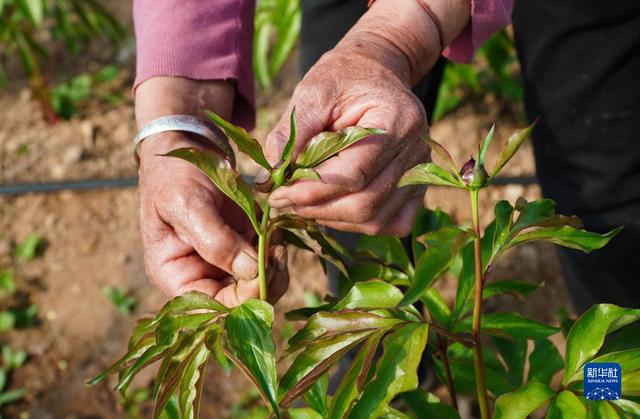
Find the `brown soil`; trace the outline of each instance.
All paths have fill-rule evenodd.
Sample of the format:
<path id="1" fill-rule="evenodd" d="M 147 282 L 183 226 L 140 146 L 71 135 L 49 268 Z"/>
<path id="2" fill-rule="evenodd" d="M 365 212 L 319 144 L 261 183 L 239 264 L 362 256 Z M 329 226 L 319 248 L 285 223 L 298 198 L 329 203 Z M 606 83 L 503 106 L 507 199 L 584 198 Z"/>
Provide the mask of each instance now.
<path id="1" fill-rule="evenodd" d="M 16 330 L 0 336 L 0 342 L 29 351 L 29 360 L 12 377 L 10 388 L 28 388 L 29 394 L 24 400 L 4 408 L 5 417 L 18 417 L 26 411 L 30 418 L 116 418 L 125 417 L 110 383 L 92 388 L 85 388 L 84 380 L 95 374 L 123 352 L 129 332 L 136 318 L 160 307 L 165 299 L 144 277 L 137 217 L 137 195 L 134 189 L 111 190 L 0 197 L 0 266 L 9 265 L 12 248 L 31 232 L 44 236 L 47 246 L 38 258 L 17 267 L 17 283 L 21 297 L 40 306 L 39 324 L 28 329 Z M 14 88 L 0 93 L 0 183 L 28 182 L 130 176 L 135 175 L 135 165 L 131 157 L 130 140 L 135 132 L 131 99 L 114 109 L 94 104 L 83 110 L 83 117 L 51 126 L 43 122 L 40 109 L 27 90 Z M 526 245 L 509 254 L 495 272 L 494 278 L 517 278 L 546 284 L 524 304 L 508 299 L 496 300 L 488 309 L 515 309 L 540 320 L 553 321 L 553 313 L 567 301 L 553 247 L 544 245 Z M 522 123 L 500 109 L 494 102 L 467 105 L 435 124 L 430 134 L 449 148 L 458 164 L 463 163 L 493 122 L 498 121 L 495 144 L 488 160 L 492 162 L 500 143 Z M 290 254 L 292 277 L 290 291 L 276 307 L 279 314 L 301 305 L 305 291 L 326 294 L 326 283 L 319 263 L 314 257 L 293 250 Z M 217 368 L 210 368 L 202 417 L 229 417 L 234 403 L 242 398 L 249 386 L 238 373 L 226 378 Z M 425 199 L 430 207 L 442 207 L 461 222 L 468 222 L 467 197 L 461 193 L 432 188 Z M 262 138 L 283 110 L 296 77 L 284 77 L 289 81 L 281 85 L 274 98 L 268 101 L 269 110 L 261 109 L 256 137 Z M 493 189 L 482 205 L 483 223 L 492 217 L 492 202 L 498 199 L 537 198 L 540 194 L 538 187 L 510 185 Z M 102 288 L 108 285 L 125 287 L 139 299 L 139 307 L 133 316 L 121 315 L 102 293 Z M 534 170 L 530 146 L 526 146 L 506 172 L 511 175 L 532 175 Z M 452 284 L 442 284 L 445 296 L 452 297 L 454 290 Z M 147 373 L 134 386 L 146 386 L 152 377 Z M 123 85 L 122 94 L 128 96 L 128 88 Z"/>

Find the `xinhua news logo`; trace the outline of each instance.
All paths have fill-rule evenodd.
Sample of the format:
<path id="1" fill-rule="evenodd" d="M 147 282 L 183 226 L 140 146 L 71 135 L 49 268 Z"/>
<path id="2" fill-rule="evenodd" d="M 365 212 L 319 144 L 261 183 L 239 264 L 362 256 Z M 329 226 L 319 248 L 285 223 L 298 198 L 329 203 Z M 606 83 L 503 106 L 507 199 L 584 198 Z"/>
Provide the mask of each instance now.
<path id="1" fill-rule="evenodd" d="M 616 400 L 621 398 L 621 388 L 622 372 L 619 363 L 587 363 L 584 368 L 584 395 L 587 400 Z"/>

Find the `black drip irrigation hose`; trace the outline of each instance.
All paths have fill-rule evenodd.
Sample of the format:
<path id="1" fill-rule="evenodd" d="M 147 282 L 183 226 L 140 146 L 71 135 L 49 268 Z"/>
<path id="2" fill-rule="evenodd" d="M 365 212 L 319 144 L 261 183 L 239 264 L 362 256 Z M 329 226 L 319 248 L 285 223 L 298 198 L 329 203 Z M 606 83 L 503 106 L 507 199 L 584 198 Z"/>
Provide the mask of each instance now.
<path id="1" fill-rule="evenodd" d="M 53 193 L 63 191 L 87 191 L 105 189 L 114 189 L 135 187 L 138 183 L 138 177 L 124 177 L 112 179 L 91 179 L 75 181 L 36 183 L 19 183 L 7 185 L 0 185 L 0 195 L 5 195 L 14 196 L 28 194 L 34 194 Z M 533 176 L 501 176 L 494 179 L 492 183 L 499 186 L 512 185 L 520 185 L 525 186 L 537 184 L 537 179 Z"/>
<path id="2" fill-rule="evenodd" d="M 106 179 L 92 179 L 72 181 L 37 183 L 19 183 L 7 185 L 0 185 L 0 195 L 17 195 L 32 194 L 53 193 L 63 191 L 87 191 L 105 189 L 127 188 L 137 186 L 138 182 L 138 177 L 122 177 L 124 178 Z"/>

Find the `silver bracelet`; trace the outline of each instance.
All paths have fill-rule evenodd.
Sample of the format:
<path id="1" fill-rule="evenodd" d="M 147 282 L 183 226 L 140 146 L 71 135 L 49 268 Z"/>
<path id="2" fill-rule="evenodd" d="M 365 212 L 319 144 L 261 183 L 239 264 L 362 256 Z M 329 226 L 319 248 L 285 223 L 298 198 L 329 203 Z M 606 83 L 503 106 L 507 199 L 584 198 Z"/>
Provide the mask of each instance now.
<path id="1" fill-rule="evenodd" d="M 235 166 L 235 155 L 226 138 L 217 128 L 200 118 L 190 115 L 177 114 L 164 116 L 151 121 L 143 126 L 137 134 L 133 141 L 133 151 L 135 159 L 139 162 L 139 157 L 137 151 L 139 144 L 148 137 L 152 135 L 164 132 L 177 131 L 192 133 L 203 137 L 207 139 L 222 150 L 233 166 Z"/>

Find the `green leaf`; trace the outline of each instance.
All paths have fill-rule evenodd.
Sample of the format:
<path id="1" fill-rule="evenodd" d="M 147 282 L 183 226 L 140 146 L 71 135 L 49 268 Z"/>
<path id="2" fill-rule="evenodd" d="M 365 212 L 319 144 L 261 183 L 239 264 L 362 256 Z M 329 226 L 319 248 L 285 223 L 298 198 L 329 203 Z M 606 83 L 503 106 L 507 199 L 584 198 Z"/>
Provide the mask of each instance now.
<path id="1" fill-rule="evenodd" d="M 436 320 L 438 324 L 448 327 L 451 317 L 451 309 L 438 291 L 434 288 L 430 288 L 425 292 L 421 298 L 421 300 L 426 306 L 432 318 Z"/>
<path id="2" fill-rule="evenodd" d="M 322 415 L 316 411 L 310 408 L 292 408 L 287 411 L 289 419 L 323 419 Z"/>
<path id="3" fill-rule="evenodd" d="M 201 336 L 197 339 L 193 334 L 180 342 L 178 351 L 181 353 L 181 357 L 176 357 L 176 362 L 171 364 L 168 372 L 163 376 L 163 381 L 160 385 L 161 389 L 155 401 L 153 416 L 154 419 L 158 419 L 167 405 L 172 399 L 176 400 L 176 405 L 180 410 L 178 400 L 173 396 L 181 383 L 181 378 L 188 365 L 193 362 L 194 357 L 198 351 L 202 350 L 202 341 Z"/>
<path id="4" fill-rule="evenodd" d="M 483 290 L 483 300 L 493 296 L 507 293 L 516 296 L 518 299 L 523 300 L 532 292 L 539 288 L 543 284 L 536 284 L 524 281 L 512 279 L 513 280 L 500 280 L 491 282 L 486 285 Z"/>
<path id="5" fill-rule="evenodd" d="M 460 419 L 460 416 L 453 407 L 441 401 L 436 396 L 421 389 L 420 389 L 402 394 L 402 399 L 405 403 L 415 413 L 416 417 L 434 418 L 443 419 Z"/>
<path id="6" fill-rule="evenodd" d="M 605 354 L 611 352 L 616 352 L 631 349 L 635 349 L 640 347 L 640 323 L 633 323 L 620 329 L 606 338 L 605 342 L 601 348 L 598 354 Z"/>
<path id="7" fill-rule="evenodd" d="M 280 405 L 283 409 L 290 405 L 304 393 L 345 354 L 375 332 L 375 330 L 366 330 L 353 333 L 348 333 L 320 340 L 309 344 L 295 359 L 280 381 L 279 391 L 280 397 Z"/>
<path id="8" fill-rule="evenodd" d="M 388 405 L 383 408 L 382 413 L 380 417 L 380 419 L 410 419 L 409 417 L 399 410 L 395 409 Z"/>
<path id="9" fill-rule="evenodd" d="M 555 393 L 548 385 L 534 381 L 528 383 L 517 390 L 513 392 L 502 395 L 496 401 L 494 419 L 526 419 L 528 415 L 532 413 L 555 395 Z"/>
<path id="10" fill-rule="evenodd" d="M 493 125 L 487 135 L 482 142 L 480 146 L 478 156 L 478 160 L 477 164 L 480 165 L 485 165 L 485 158 L 490 144 L 493 138 L 495 129 L 495 125 Z"/>
<path id="11" fill-rule="evenodd" d="M 459 176 L 458 172 L 458 168 L 452 158 L 450 154 L 446 149 L 446 148 L 431 138 L 427 138 L 426 141 L 431 148 L 447 165 L 451 171 L 451 172 Z"/>
<path id="12" fill-rule="evenodd" d="M 401 327 L 385 338 L 383 343 L 384 351 L 376 366 L 376 374 L 374 379 L 365 384 L 362 394 L 349 414 L 349 418 L 368 418 L 377 417 L 395 396 L 406 391 L 415 389 L 418 385 L 418 378 L 417 371 L 429 334 L 429 325 L 422 323 L 413 323 Z"/>
<path id="13" fill-rule="evenodd" d="M 360 262 L 348 267 L 349 277 L 353 282 L 359 282 L 374 279 L 378 279 L 397 286 L 409 286 L 409 278 L 407 274 L 397 269 L 373 262 Z"/>
<path id="14" fill-rule="evenodd" d="M 229 309 L 207 294 L 197 291 L 189 291 L 177 297 L 175 297 L 165 304 L 156 316 L 157 321 L 156 322 L 166 315 L 171 313 L 175 314 L 179 314 L 195 310 L 205 310 L 224 313 L 229 311 Z"/>
<path id="15" fill-rule="evenodd" d="M 567 337 L 571 327 L 572 327 L 576 319 L 570 317 L 566 307 L 562 307 L 556 312 L 555 316 L 559 322 L 562 333 L 565 338 Z"/>
<path id="16" fill-rule="evenodd" d="M 613 407 L 608 402 L 596 401 L 588 401 L 588 408 L 587 419 L 617 419 L 620 417 Z"/>
<path id="17" fill-rule="evenodd" d="M 282 151 L 281 158 L 282 166 L 286 168 L 290 164 L 292 156 L 296 138 L 296 131 L 295 106 L 290 115 L 290 124 L 289 137 Z"/>
<path id="18" fill-rule="evenodd" d="M 297 168 L 293 173 L 287 182 L 287 184 L 291 184 L 298 180 L 302 180 L 304 179 L 311 180 L 315 180 L 322 181 L 320 175 L 314 170 L 310 168 Z"/>
<path id="19" fill-rule="evenodd" d="M 18 390 L 13 390 L 5 392 L 0 393 L 0 406 L 8 404 L 13 403 L 22 399 L 27 395 L 27 389 L 16 389 Z"/>
<path id="20" fill-rule="evenodd" d="M 101 382 L 108 376 L 125 368 L 142 355 L 151 347 L 155 346 L 155 336 L 148 336 L 138 341 L 135 346 L 130 346 L 129 351 L 111 366 L 94 378 L 87 381 L 87 385 L 93 386 Z"/>
<path id="21" fill-rule="evenodd" d="M 271 76 L 274 77 L 279 73 L 282 67 L 293 50 L 299 37 L 301 26 L 302 16 L 299 3 L 289 1 L 289 10 L 283 14 L 284 19 L 278 25 L 278 31 L 277 38 L 270 57 L 270 64 L 269 68 Z"/>
<path id="22" fill-rule="evenodd" d="M 540 228 L 520 234 L 510 243 L 509 247 L 513 247 L 520 244 L 533 241 L 547 241 L 565 247 L 580 250 L 586 253 L 599 249 L 605 245 L 622 230 L 621 226 L 605 234 L 592 233 L 582 229 L 577 229 L 570 226 L 563 226 L 561 227 L 550 227 Z"/>
<path id="23" fill-rule="evenodd" d="M 16 285 L 15 283 L 13 271 L 9 269 L 5 270 L 0 270 L 0 299 L 4 298 L 15 293 L 16 289 Z"/>
<path id="24" fill-rule="evenodd" d="M 289 138 L 282 151 L 280 161 L 280 165 L 273 171 L 272 176 L 273 181 L 276 188 L 282 185 L 288 179 L 285 179 L 285 174 L 289 168 L 294 148 L 296 137 L 295 106 L 290 114 L 290 123 Z"/>
<path id="25" fill-rule="evenodd" d="M 626 396 L 640 396 L 640 370 L 636 370 L 622 375 L 622 394 Z"/>
<path id="26" fill-rule="evenodd" d="M 255 202 L 251 189 L 231 167 L 228 161 L 219 157 L 216 153 L 206 150 L 199 150 L 195 148 L 182 148 L 169 152 L 166 156 L 176 157 L 188 161 L 193 164 L 206 174 L 219 190 L 236 203 L 248 216 L 256 232 L 261 231 L 256 217 Z"/>
<path id="27" fill-rule="evenodd" d="M 566 365 L 565 372 L 562 384 L 566 385 L 579 369 L 597 353 L 603 344 L 606 335 L 640 319 L 640 309 L 627 309 L 611 304 L 599 304 L 592 307 L 583 314 L 573 325 L 570 331 L 567 339 L 566 360 Z"/>
<path id="28" fill-rule="evenodd" d="M 431 162 L 418 165 L 404 173 L 404 174 L 400 179 L 397 186 L 402 187 L 410 185 L 426 185 L 447 186 L 459 188 L 466 188 L 465 184 L 450 173 L 436 164 Z"/>
<path id="29" fill-rule="evenodd" d="M 256 79 L 262 88 L 268 90 L 271 88 L 271 75 L 269 69 L 268 56 L 273 26 L 270 22 L 263 19 L 260 21 L 258 16 L 256 16 L 254 35 L 253 64 L 253 68 Z"/>
<path id="30" fill-rule="evenodd" d="M 549 407 L 547 414 L 546 419 L 586 419 L 587 413 L 586 407 L 576 395 L 570 391 L 564 390 L 558 394 Z"/>
<path id="31" fill-rule="evenodd" d="M 482 315 L 481 324 L 481 328 L 484 333 L 495 336 L 504 336 L 518 339 L 519 338 L 535 339 L 544 338 L 558 332 L 557 328 L 526 318 L 518 313 L 507 312 L 505 313 L 490 313 Z M 466 317 L 452 330 L 455 332 L 471 332 L 472 317 Z"/>
<path id="32" fill-rule="evenodd" d="M 156 341 L 158 345 L 171 345 L 175 342 L 177 333 L 181 331 L 194 332 L 202 326 L 207 324 L 217 316 L 217 313 L 195 313 L 195 314 L 175 316 L 164 316 L 159 322 L 155 331 Z"/>
<path id="33" fill-rule="evenodd" d="M 640 403 L 625 399 L 619 399 L 611 402 L 613 404 L 622 411 L 628 414 L 629 418 L 633 418 L 635 419 L 640 418 Z"/>
<path id="34" fill-rule="evenodd" d="M 34 76 L 38 70 L 38 65 L 37 60 L 29 43 L 24 32 L 17 32 L 16 35 L 15 40 L 18 50 L 23 66 L 27 73 L 30 77 L 34 77 Z"/>
<path id="35" fill-rule="evenodd" d="M 179 386 L 179 394 L 178 398 L 181 414 L 181 418 L 186 419 L 197 419 L 199 416 L 199 407 L 202 394 L 202 388 L 204 381 L 204 372 L 209 354 L 208 348 L 202 343 L 194 352 L 186 365 L 185 369 L 181 372 L 182 376 Z"/>
<path id="36" fill-rule="evenodd" d="M 135 296 L 129 295 L 127 291 L 119 287 L 112 287 L 108 286 L 103 288 L 103 293 L 113 304 L 122 314 L 130 314 L 135 308 L 138 302 Z"/>
<path id="37" fill-rule="evenodd" d="M 523 378 L 527 349 L 527 339 L 507 339 L 493 336 L 492 339 L 493 343 L 504 362 L 507 368 L 506 379 L 515 387 L 519 387 L 523 382 Z"/>
<path id="38" fill-rule="evenodd" d="M 435 231 L 425 234 L 421 238 L 426 245 L 426 249 L 420 256 L 416 264 L 416 271 L 412 283 L 406 293 L 400 305 L 405 306 L 411 304 L 420 299 L 424 292 L 440 277 L 447 271 L 461 247 L 465 245 L 470 236 L 467 232 L 462 231 L 455 227 L 445 227 Z"/>
<path id="39" fill-rule="evenodd" d="M 297 167 L 311 168 L 316 166 L 350 146 L 363 139 L 371 135 L 377 135 L 384 134 L 385 131 L 373 128 L 366 128 L 356 126 L 349 127 L 337 132 L 323 132 L 315 136 L 307 143 L 298 156 L 296 162 Z"/>
<path id="40" fill-rule="evenodd" d="M 0 313 L 0 333 L 6 332 L 10 330 L 15 326 L 16 322 L 16 317 L 14 313 L 10 311 L 6 310 L 2 310 Z"/>
<path id="41" fill-rule="evenodd" d="M 310 317 L 305 326 L 288 341 L 289 347 L 285 353 L 285 356 L 289 354 L 305 347 L 318 338 L 327 338 L 342 334 L 358 332 L 368 330 L 389 329 L 403 322 L 399 319 L 383 317 L 369 312 L 353 311 L 342 311 L 338 312 L 319 312 Z"/>
<path id="42" fill-rule="evenodd" d="M 414 269 L 403 245 L 399 238 L 386 236 L 369 236 L 363 235 L 359 240 L 355 250 L 381 260 L 384 264 L 396 266 L 408 275 L 412 275 Z"/>
<path id="43" fill-rule="evenodd" d="M 425 249 L 424 243 L 418 241 L 421 236 L 428 232 L 437 230 L 443 227 L 452 227 L 456 225 L 447 213 L 438 208 L 435 210 L 421 209 L 412 229 L 412 244 L 414 260 L 417 261 L 417 260 Z"/>
<path id="44" fill-rule="evenodd" d="M 268 170 L 271 170 L 271 166 L 266 159 L 261 145 L 245 130 L 242 127 L 236 126 L 226 121 L 218 115 L 211 111 L 205 110 L 204 112 L 212 122 L 225 132 L 225 133 L 237 146 L 239 150 L 247 155 L 258 164 Z"/>
<path id="45" fill-rule="evenodd" d="M 162 343 L 156 344 L 149 347 L 135 360 L 131 366 L 123 369 L 120 373 L 118 386 L 116 386 L 116 390 L 120 391 L 121 395 L 125 396 L 128 388 L 135 376 L 139 372 L 144 368 L 156 362 L 172 352 L 172 346 L 179 340 L 186 337 L 185 341 L 193 342 L 194 338 L 194 334 L 185 333 L 179 334 L 176 332 L 171 338 Z"/>
<path id="46" fill-rule="evenodd" d="M 345 266 L 345 262 L 350 261 L 351 257 L 348 251 L 336 240 L 319 228 L 314 222 L 292 214 L 283 214 L 272 220 L 270 228 L 273 230 L 277 228 L 284 229 L 283 235 L 286 243 L 291 244 L 300 248 L 311 251 L 336 267 L 344 275 L 348 277 L 349 275 Z"/>
<path id="47" fill-rule="evenodd" d="M 266 302 L 260 300 L 250 299 L 243 304 L 232 309 L 226 318 L 225 323 L 228 345 L 234 352 L 236 358 L 243 365 L 265 400 L 270 404 L 273 411 L 278 417 L 279 409 L 276 397 L 277 380 L 275 364 L 275 345 L 272 337 L 273 307 Z"/>
<path id="48" fill-rule="evenodd" d="M 329 419 L 341 419 L 345 417 L 350 410 L 353 403 L 361 393 L 372 366 L 373 359 L 379 344 L 386 331 L 378 331 L 369 337 L 365 342 L 352 362 L 349 368 L 342 378 L 339 385 L 332 398 L 329 411 Z"/>
<path id="49" fill-rule="evenodd" d="M 360 282 L 354 284 L 344 297 L 333 306 L 333 310 L 352 309 L 367 309 L 390 308 L 394 308 L 399 304 L 403 297 L 403 293 L 396 287 L 383 281 L 373 280 L 372 281 Z"/>
<path id="50" fill-rule="evenodd" d="M 528 381 L 538 381 L 546 384 L 550 384 L 553 376 L 564 367 L 564 361 L 553 342 L 547 339 L 536 339 L 534 349 L 529 356 L 529 366 Z"/>
<path id="51" fill-rule="evenodd" d="M 608 353 L 597 357 L 590 361 L 596 363 L 619 363 L 624 374 L 625 373 L 640 370 L 640 348 L 636 348 L 622 351 Z M 568 381 L 568 383 L 581 380 L 583 379 L 583 372 L 579 369 Z"/>
<path id="52" fill-rule="evenodd" d="M 217 362 L 227 375 L 231 372 L 231 363 L 224 352 L 222 335 L 224 323 L 215 323 L 209 328 L 205 339 L 205 343 L 209 350 L 215 357 Z"/>
<path id="53" fill-rule="evenodd" d="M 16 0 L 17 5 L 25 16 L 28 18 L 35 27 L 40 27 L 43 21 L 44 13 L 44 9 L 45 5 L 42 0 Z"/>
<path id="54" fill-rule="evenodd" d="M 23 261 L 28 261 L 34 259 L 37 255 L 40 247 L 42 243 L 42 238 L 39 234 L 32 233 L 27 236 L 21 243 L 17 245 L 14 251 L 14 256 L 19 259 Z"/>
<path id="55" fill-rule="evenodd" d="M 491 177 L 492 178 L 496 176 L 508 162 L 518 150 L 523 143 L 530 134 L 537 122 L 537 119 L 529 126 L 512 135 L 507 141 L 500 154 L 495 164 Z"/>
<path id="56" fill-rule="evenodd" d="M 329 375 L 325 374 L 317 380 L 305 394 L 304 399 L 308 406 L 318 412 L 322 418 L 326 418 L 328 414 L 327 399 L 327 395 L 329 380 Z"/>

